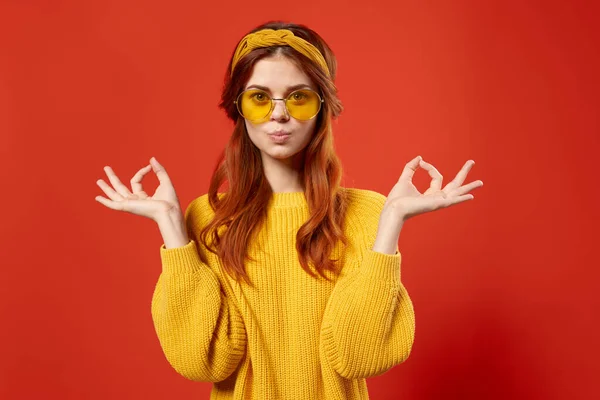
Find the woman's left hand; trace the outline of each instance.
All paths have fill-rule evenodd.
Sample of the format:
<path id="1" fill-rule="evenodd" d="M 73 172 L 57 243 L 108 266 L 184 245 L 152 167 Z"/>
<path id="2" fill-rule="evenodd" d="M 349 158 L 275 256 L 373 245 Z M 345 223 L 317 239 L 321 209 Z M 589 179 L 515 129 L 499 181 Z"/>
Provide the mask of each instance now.
<path id="1" fill-rule="evenodd" d="M 383 208 L 382 214 L 391 214 L 399 218 L 401 223 L 417 215 L 452 206 L 475 198 L 469 192 L 484 185 L 481 180 L 476 181 L 463 185 L 468 173 L 474 164 L 473 160 L 467 161 L 455 178 L 442 189 L 442 181 L 443 177 L 434 166 L 422 160 L 422 156 L 419 156 L 407 163 L 398 181 L 389 194 Z M 432 179 L 430 186 L 424 193 L 420 193 L 411 180 L 419 167 L 427 171 Z"/>

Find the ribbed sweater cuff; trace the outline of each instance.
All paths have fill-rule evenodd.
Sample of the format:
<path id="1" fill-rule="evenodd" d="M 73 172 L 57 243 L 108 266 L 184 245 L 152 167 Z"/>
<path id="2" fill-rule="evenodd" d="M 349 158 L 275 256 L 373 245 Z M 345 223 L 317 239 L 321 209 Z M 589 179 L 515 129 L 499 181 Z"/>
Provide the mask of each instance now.
<path id="1" fill-rule="evenodd" d="M 200 259 L 195 242 L 192 238 L 189 243 L 184 246 L 166 249 L 165 244 L 161 244 L 160 251 L 163 272 L 168 273 L 193 273 L 205 267 L 205 266 Z"/>
<path id="2" fill-rule="evenodd" d="M 361 273 L 377 279 L 388 281 L 394 284 L 400 284 L 401 274 L 401 252 L 392 255 L 378 252 L 369 249 L 365 255 L 363 260 L 363 264 L 361 268 Z"/>

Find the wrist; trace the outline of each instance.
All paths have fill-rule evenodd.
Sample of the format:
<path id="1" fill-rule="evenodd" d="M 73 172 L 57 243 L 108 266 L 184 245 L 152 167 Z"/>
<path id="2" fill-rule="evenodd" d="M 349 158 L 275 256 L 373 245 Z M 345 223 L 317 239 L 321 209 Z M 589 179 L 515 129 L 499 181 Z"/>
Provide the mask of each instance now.
<path id="1" fill-rule="evenodd" d="M 402 228 L 405 221 L 404 214 L 400 213 L 396 210 L 392 209 L 384 209 L 381 214 L 378 227 L 377 235 L 374 243 L 373 250 L 374 251 L 386 254 L 395 254 L 397 249 L 399 237 Z"/>
<path id="2" fill-rule="evenodd" d="M 388 254 L 392 255 L 396 253 L 398 243 L 399 235 L 387 234 L 382 232 L 378 232 L 377 236 L 374 243 L 372 250 L 379 253 Z"/>
<path id="3" fill-rule="evenodd" d="M 391 204 L 385 204 L 381 212 L 380 220 L 391 221 L 402 224 L 408 219 L 406 213 L 400 208 Z"/>
<path id="4" fill-rule="evenodd" d="M 155 220 L 157 222 L 159 230 L 163 238 L 166 249 L 184 246 L 190 241 L 187 230 L 184 218 L 181 212 L 174 210 L 175 211 L 165 212 L 158 215 Z"/>
<path id="5" fill-rule="evenodd" d="M 405 214 L 396 209 L 385 209 L 385 207 L 380 216 L 378 229 L 378 233 L 384 231 L 394 234 L 399 235 L 400 232 L 406 220 Z"/>
<path id="6" fill-rule="evenodd" d="M 171 208 L 161 212 L 153 219 L 159 224 L 164 224 L 183 223 L 184 219 L 182 211 L 178 208 Z"/>

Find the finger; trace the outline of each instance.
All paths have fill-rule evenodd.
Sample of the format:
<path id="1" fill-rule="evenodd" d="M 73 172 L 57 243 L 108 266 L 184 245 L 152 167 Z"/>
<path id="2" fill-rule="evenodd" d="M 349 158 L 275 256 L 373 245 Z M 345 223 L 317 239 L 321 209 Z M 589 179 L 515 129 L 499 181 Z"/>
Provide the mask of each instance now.
<path id="1" fill-rule="evenodd" d="M 154 172 L 157 176 L 158 179 L 160 183 L 171 184 L 171 183 L 170 179 L 163 166 L 153 157 L 150 160 L 151 165 Z"/>
<path id="2" fill-rule="evenodd" d="M 466 201 L 471 200 L 475 197 L 471 194 L 467 194 L 459 196 L 453 197 L 448 196 L 444 192 L 440 191 L 434 195 L 425 196 L 424 199 L 426 200 L 425 207 L 429 211 L 437 210 L 438 209 L 447 208 Z"/>
<path id="3" fill-rule="evenodd" d="M 123 211 L 123 203 L 119 202 L 112 201 L 101 196 L 97 196 L 96 195 L 95 200 L 109 208 L 114 210 Z"/>
<path id="4" fill-rule="evenodd" d="M 447 208 L 463 202 L 468 201 L 474 199 L 474 196 L 471 194 L 465 194 L 465 195 L 454 197 L 447 197 L 443 199 L 441 199 L 437 201 L 435 209 L 440 208 Z"/>
<path id="5" fill-rule="evenodd" d="M 111 200 L 116 201 L 120 201 L 124 199 L 120 194 L 116 192 L 113 188 L 101 179 L 100 179 L 96 181 L 97 184 Z"/>
<path id="6" fill-rule="evenodd" d="M 423 169 L 427 171 L 432 180 L 430 184 L 430 188 L 424 193 L 426 194 L 440 191 L 441 189 L 443 177 L 439 172 L 432 164 L 428 163 L 421 159 L 420 165 Z"/>
<path id="7" fill-rule="evenodd" d="M 453 190 L 461 186 L 465 180 L 469 171 L 470 171 L 472 167 L 475 163 L 473 160 L 468 160 L 458 173 L 454 179 L 446 186 L 445 191 L 446 189 L 451 190 Z"/>
<path id="8" fill-rule="evenodd" d="M 138 171 L 133 177 L 130 182 L 131 184 L 133 194 L 135 194 L 143 198 L 147 197 L 147 194 L 144 192 L 142 184 L 143 177 L 151 170 L 151 165 L 147 165 Z"/>
<path id="9" fill-rule="evenodd" d="M 110 181 L 114 188 L 119 194 L 125 198 L 132 195 L 132 194 L 129 190 L 119 179 L 114 172 L 110 166 L 105 166 L 104 169 Z"/>
<path id="10" fill-rule="evenodd" d="M 462 186 L 450 192 L 449 191 L 449 195 L 454 196 L 458 196 L 466 194 L 473 190 L 483 186 L 483 182 L 479 180 L 478 180 Z"/>
<path id="11" fill-rule="evenodd" d="M 454 205 L 467 201 L 474 199 L 474 196 L 471 194 L 467 194 L 465 195 L 459 196 L 453 199 L 452 205 Z"/>
<path id="12" fill-rule="evenodd" d="M 422 160 L 422 156 L 417 156 L 417 157 L 410 161 L 406 164 L 401 175 L 399 179 L 399 181 L 412 181 L 414 174 L 419 166 L 419 162 Z"/>

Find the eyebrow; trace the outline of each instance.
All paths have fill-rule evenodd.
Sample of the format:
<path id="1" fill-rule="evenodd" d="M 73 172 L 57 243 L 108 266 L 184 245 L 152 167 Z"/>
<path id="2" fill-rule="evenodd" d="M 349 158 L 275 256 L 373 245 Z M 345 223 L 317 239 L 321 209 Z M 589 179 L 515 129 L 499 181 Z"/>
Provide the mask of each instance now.
<path id="1" fill-rule="evenodd" d="M 286 92 L 287 93 L 291 92 L 291 91 L 303 88 L 308 88 L 312 89 L 310 85 L 308 84 L 298 84 L 291 86 L 287 87 Z M 271 93 L 270 89 L 268 87 L 254 84 L 247 87 L 246 90 L 253 88 L 254 88 L 266 91 L 270 93 Z"/>

